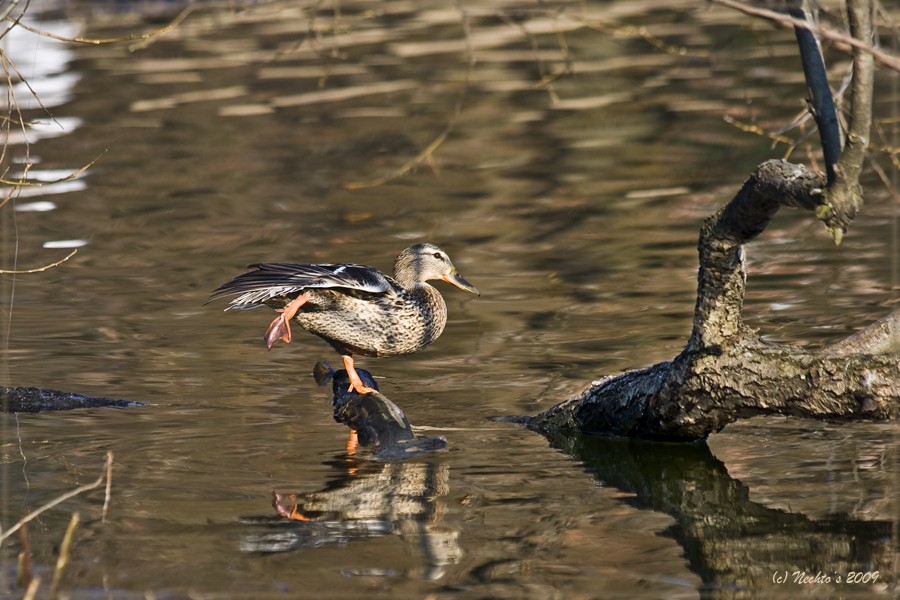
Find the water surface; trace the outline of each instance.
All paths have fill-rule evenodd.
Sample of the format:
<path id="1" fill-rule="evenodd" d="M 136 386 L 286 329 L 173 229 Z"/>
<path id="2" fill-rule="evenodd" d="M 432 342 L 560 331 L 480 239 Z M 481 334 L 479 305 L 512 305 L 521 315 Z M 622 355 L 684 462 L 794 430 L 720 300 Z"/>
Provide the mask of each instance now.
<path id="1" fill-rule="evenodd" d="M 72 510 L 83 515 L 64 588 L 77 597 L 163 597 L 472 598 L 796 596 L 855 597 L 896 593 L 898 427 L 762 418 L 728 427 L 705 448 L 584 439 L 553 442 L 492 417 L 536 413 L 576 393 L 598 377 L 674 357 L 691 329 L 699 223 L 728 199 L 759 161 L 785 153 L 785 146 L 735 128 L 722 115 L 775 130 L 792 120 L 805 94 L 791 35 L 703 3 L 625 2 L 537 5 L 498 1 L 470 5 L 349 2 L 315 8 L 279 3 L 237 11 L 197 10 L 172 31 L 151 41 L 80 47 L 18 31 L 1 42 L 42 99 L 44 113 L 18 85 L 15 96 L 41 124 L 23 139 L 12 129 L 5 164 L 47 183 L 97 161 L 67 181 L 24 189 L 2 210 L 3 268 L 29 269 L 78 253 L 58 268 L 3 279 L 4 382 L 142 401 L 144 408 L 3 416 L 2 522 L 7 527 L 23 514 L 100 474 L 106 450 L 115 454 L 111 512 L 101 524 L 102 491 L 81 496 L 42 516 L 29 527 L 35 569 L 48 581 Z M 382 465 L 345 451 L 347 431 L 330 417 L 330 394 L 308 375 L 318 360 L 340 361 L 326 344 L 304 333 L 268 352 L 261 343 L 270 312 L 221 313 L 222 304 L 202 305 L 212 289 L 257 261 L 360 262 L 388 270 L 400 248 L 426 239 L 440 244 L 482 293 L 479 299 L 442 285 L 451 319 L 435 345 L 411 357 L 361 361 L 422 434 L 448 437 L 449 450 L 404 464 Z M 839 249 L 808 215 L 781 213 L 749 251 L 748 320 L 769 338 L 817 347 L 852 332 L 897 306 L 899 204 L 871 174 L 864 211 Z M 30 23 L 59 35 L 110 38 L 153 30 L 173 16 L 52 11 L 50 4 L 34 3 Z M 776 585 L 770 581 L 781 570 L 881 572 L 876 585 Z M 271 509 L 272 492 L 295 494 L 318 514 L 311 523 L 286 523 Z M 0 552 L 3 591 L 15 598 L 15 543 Z M 388 178 L 448 131 L 430 159 Z M 879 113 L 887 119 L 896 96 L 887 73 Z M 769 538 L 771 555 L 740 552 Z M 839 74 L 847 59 L 834 53 L 828 63 Z M 803 143 L 792 159 L 816 160 Z"/>

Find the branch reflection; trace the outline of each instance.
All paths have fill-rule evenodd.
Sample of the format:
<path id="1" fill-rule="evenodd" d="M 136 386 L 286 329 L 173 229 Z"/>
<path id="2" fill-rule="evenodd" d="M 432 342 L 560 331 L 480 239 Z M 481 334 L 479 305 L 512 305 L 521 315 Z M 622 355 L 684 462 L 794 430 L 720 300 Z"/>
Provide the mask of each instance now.
<path id="1" fill-rule="evenodd" d="M 750 500 L 750 488 L 729 475 L 724 464 L 713 455 L 706 444 L 664 443 L 589 436 L 550 436 L 550 443 L 582 462 L 588 472 L 602 484 L 635 494 L 623 501 L 640 509 L 657 511 L 672 516 L 676 522 L 665 532 L 683 547 L 692 570 L 702 578 L 707 594 L 716 597 L 750 598 L 774 592 L 774 586 L 808 583 L 794 578 L 830 578 L 830 591 L 837 591 L 849 585 L 855 593 L 883 590 L 893 584 L 894 534 L 892 523 L 887 521 L 865 521 L 839 515 L 814 520 L 803 514 L 770 508 Z M 860 572 L 870 574 L 866 580 L 849 582 L 847 577 Z"/>

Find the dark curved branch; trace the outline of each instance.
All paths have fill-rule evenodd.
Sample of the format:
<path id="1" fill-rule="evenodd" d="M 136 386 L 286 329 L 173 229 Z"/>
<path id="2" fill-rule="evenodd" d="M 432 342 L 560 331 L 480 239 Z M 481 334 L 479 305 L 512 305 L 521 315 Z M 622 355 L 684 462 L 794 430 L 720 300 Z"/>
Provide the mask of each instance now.
<path id="1" fill-rule="evenodd" d="M 835 166 L 841 154 L 841 134 L 833 97 L 829 84 L 820 45 L 812 29 L 796 26 L 794 28 L 799 49 L 806 82 L 810 95 L 811 110 L 818 127 L 824 157 L 827 179 L 830 184 L 835 178 Z M 788 9 L 788 14 L 798 21 L 807 21 L 807 15 L 801 5 L 803 1 L 796 1 L 792 7 Z"/>

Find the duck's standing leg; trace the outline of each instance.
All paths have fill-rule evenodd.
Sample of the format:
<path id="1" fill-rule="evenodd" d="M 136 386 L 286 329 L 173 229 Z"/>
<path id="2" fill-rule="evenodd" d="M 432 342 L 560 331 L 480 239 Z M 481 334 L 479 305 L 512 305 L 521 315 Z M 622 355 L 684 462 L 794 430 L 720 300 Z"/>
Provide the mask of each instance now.
<path id="1" fill-rule="evenodd" d="M 280 337 L 285 343 L 290 343 L 291 339 L 290 321 L 296 314 L 302 305 L 308 301 L 309 296 L 304 293 L 291 300 L 283 309 L 279 309 L 280 315 L 274 319 L 268 328 L 265 335 L 265 342 L 269 350 Z"/>
<path id="2" fill-rule="evenodd" d="M 350 382 L 350 386 L 348 391 L 354 391 L 359 394 L 363 395 L 376 392 L 378 390 L 367 386 L 362 383 L 361 379 L 355 369 L 352 356 L 345 354 L 342 357 L 344 367 L 347 372 Z"/>

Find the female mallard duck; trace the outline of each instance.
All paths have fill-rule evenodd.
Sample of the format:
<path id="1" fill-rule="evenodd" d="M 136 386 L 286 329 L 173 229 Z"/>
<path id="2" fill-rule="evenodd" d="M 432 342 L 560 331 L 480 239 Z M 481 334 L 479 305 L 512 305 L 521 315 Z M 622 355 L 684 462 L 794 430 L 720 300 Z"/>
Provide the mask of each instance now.
<path id="1" fill-rule="evenodd" d="M 425 282 L 440 279 L 471 293 L 479 294 L 478 290 L 461 276 L 444 251 L 434 244 L 422 243 L 403 250 L 395 261 L 393 278 L 372 267 L 353 264 L 311 264 L 265 263 L 250 265 L 254 270 L 243 274 L 217 288 L 209 300 L 237 294 L 225 310 L 254 308 L 264 304 L 281 312 L 270 325 L 264 338 L 268 349 L 280 338 L 287 343 L 291 341 L 290 320 L 295 320 L 301 327 L 325 340 L 340 354 L 351 382 L 350 389 L 362 395 L 376 391 L 362 383 L 354 368 L 353 355 L 380 357 L 404 355 L 420 350 L 438 338 L 445 327 L 447 315 L 446 305 L 439 291 Z"/>

